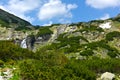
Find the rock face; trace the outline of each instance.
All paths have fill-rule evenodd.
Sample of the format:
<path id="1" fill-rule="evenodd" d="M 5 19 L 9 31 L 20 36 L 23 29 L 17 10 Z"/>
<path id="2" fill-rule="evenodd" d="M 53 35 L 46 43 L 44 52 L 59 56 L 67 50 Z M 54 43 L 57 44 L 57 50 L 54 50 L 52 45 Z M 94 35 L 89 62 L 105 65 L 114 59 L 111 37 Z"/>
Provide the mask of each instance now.
<path id="1" fill-rule="evenodd" d="M 27 48 L 31 50 L 33 49 L 35 41 L 36 41 L 34 36 L 27 36 L 26 41 Z"/>
<path id="2" fill-rule="evenodd" d="M 108 29 L 111 28 L 111 24 L 110 26 L 111 22 L 106 22 L 108 23 L 101 24 L 98 26 L 104 29 Z"/>
<path id="3" fill-rule="evenodd" d="M 0 73 L 0 80 L 11 80 L 9 79 L 13 77 L 12 71 L 13 73 L 13 69 L 7 68 L 6 67 L 5 71 L 0 72 L 1 74 L 2 72 L 2 76 Z"/>
<path id="4" fill-rule="evenodd" d="M 115 74 L 108 72 L 106 72 L 101 75 L 101 80 L 113 80 L 115 78 Z"/>

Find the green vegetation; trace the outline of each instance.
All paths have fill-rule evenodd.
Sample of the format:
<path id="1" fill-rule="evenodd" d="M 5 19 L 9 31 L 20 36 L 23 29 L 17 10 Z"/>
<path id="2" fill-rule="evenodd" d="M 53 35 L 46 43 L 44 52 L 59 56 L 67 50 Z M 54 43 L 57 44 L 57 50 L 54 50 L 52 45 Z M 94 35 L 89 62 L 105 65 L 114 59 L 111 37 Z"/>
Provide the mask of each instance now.
<path id="1" fill-rule="evenodd" d="M 0 23 L 1 27 L 10 27 L 7 25 L 9 24 L 5 22 L 1 20 L 0 20 Z"/>
<path id="2" fill-rule="evenodd" d="M 22 63 L 20 65 L 21 75 L 21 79 L 24 80 L 72 80 L 83 80 L 81 79 L 90 80 L 96 80 L 97 74 L 98 73 L 103 73 L 107 71 L 117 73 L 115 74 L 119 74 L 120 60 L 118 59 L 100 59 L 96 57 L 96 58 L 89 60 L 73 60 L 75 59 L 68 60 L 61 51 L 51 50 L 48 49 L 48 47 L 49 46 L 41 48 L 38 52 L 37 50 L 36 54 L 37 58 L 35 59 L 30 59 L 22 61 Z M 48 52 L 49 50 L 49 54 Z"/>
<path id="3" fill-rule="evenodd" d="M 3 72 L 6 70 L 14 70 L 12 71 L 13 77 L 9 80 L 96 80 L 97 77 L 98 79 L 99 74 L 101 74 L 105 72 L 110 72 L 116 74 L 120 74 L 120 54 L 119 45 L 118 43 L 117 48 L 113 46 L 109 42 L 115 42 L 113 38 L 117 38 L 117 42 L 119 40 L 120 32 L 116 31 L 110 32 L 107 30 L 104 31 L 103 29 L 98 27 L 97 25 L 104 22 L 104 20 L 93 20 L 95 21 L 85 22 L 80 22 L 75 24 L 73 23 L 69 25 L 72 26 L 77 26 L 78 30 L 71 32 L 60 34 L 56 40 L 53 43 L 41 46 L 36 52 L 33 52 L 27 49 L 20 48 L 20 46 L 14 44 L 14 41 L 0 41 L 0 67 L 1 75 L 4 76 Z M 19 18 L 11 14 L 5 12 L 0 9 L 0 25 L 4 27 L 9 27 L 10 24 L 10 28 L 13 25 L 17 31 L 23 30 L 23 32 L 27 30 L 31 30 L 33 28 L 31 27 L 25 27 L 31 25 L 30 23 Z M 36 26 L 34 26 L 36 30 L 39 29 L 37 35 L 33 35 L 31 32 L 31 35 L 27 36 L 30 40 L 31 46 L 34 46 L 34 43 L 37 37 L 42 37 L 45 41 L 46 39 L 45 37 L 49 38 L 53 32 L 51 31 L 51 27 L 54 26 L 58 26 L 61 24 L 53 24 L 53 25 L 44 27 Z M 97 35 L 95 40 L 90 40 L 89 38 L 93 36 L 94 38 L 94 35 Z M 119 22 L 119 18 L 114 18 L 116 19 L 111 18 L 114 20 L 118 23 Z M 104 32 L 107 31 L 110 33 L 105 34 L 101 34 L 101 32 Z M 119 24 L 117 24 L 117 31 L 119 28 Z"/>
<path id="4" fill-rule="evenodd" d="M 84 26 L 83 29 L 78 30 L 81 32 L 86 31 L 87 32 L 94 31 L 103 32 L 105 31 L 101 28 L 96 26 L 90 25 L 92 26 Z"/>
<path id="5" fill-rule="evenodd" d="M 0 60 L 4 61 L 15 60 L 20 60 L 30 58 L 32 58 L 33 52 L 26 50 L 28 49 L 23 49 L 16 45 L 11 42 L 13 41 L 0 41 Z"/>
<path id="6" fill-rule="evenodd" d="M 58 26 L 62 24 L 58 23 L 57 24 L 53 24 L 49 27 L 55 26 Z"/>
<path id="7" fill-rule="evenodd" d="M 120 26 L 120 22 L 119 21 L 115 21 L 111 24 L 117 28 L 119 28 Z"/>
<path id="8" fill-rule="evenodd" d="M 38 36 L 49 35 L 53 33 L 49 28 L 50 27 L 41 27 L 40 26 L 39 31 L 37 35 Z"/>
<path id="9" fill-rule="evenodd" d="M 61 49 L 62 48 L 63 49 L 65 53 L 75 52 L 79 51 L 77 50 L 79 47 L 80 43 L 79 39 L 80 41 L 80 39 L 86 42 L 88 42 L 88 40 L 81 36 L 73 37 L 68 37 L 64 35 L 66 34 L 61 34 L 57 39 L 57 41 L 60 41 L 60 43 L 54 43 L 50 46 L 56 48 L 57 49 Z"/>
<path id="10" fill-rule="evenodd" d="M 93 54 L 93 50 L 97 50 L 98 47 L 101 48 L 105 49 L 109 52 L 104 52 L 107 53 L 110 57 L 114 58 L 118 55 L 117 54 L 119 55 L 120 54 L 118 50 L 115 48 L 110 46 L 105 42 L 107 41 L 102 40 L 101 41 L 95 42 L 94 42 L 87 44 L 81 45 L 82 49 L 83 48 L 87 47 L 87 49 L 85 49 L 85 51 L 81 53 L 83 55 L 84 52 L 84 55 L 88 55 L 89 56 Z"/>
<path id="11" fill-rule="evenodd" d="M 91 56 L 95 53 L 91 50 L 86 50 L 82 52 L 81 51 L 80 55 L 85 56 Z"/>
<path id="12" fill-rule="evenodd" d="M 95 57 L 97 58 L 82 60 L 78 60 L 72 59 L 68 60 L 64 53 L 64 51 L 53 48 L 50 49 L 51 45 L 45 46 L 41 48 L 35 53 L 33 53 L 29 51 L 26 49 L 22 49 L 15 45 L 10 41 L 1 41 L 0 45 L 1 49 L 0 58 L 2 61 L 0 61 L 0 65 L 3 65 L 4 63 L 13 65 L 14 61 L 19 68 L 18 72 L 14 72 L 14 76 L 9 80 L 16 80 L 20 79 L 25 80 L 72 80 L 83 80 L 81 79 L 90 80 L 96 80 L 97 74 L 99 73 L 103 73 L 107 71 L 112 72 L 118 74 L 120 74 L 119 70 L 120 64 L 120 60 L 118 59 L 110 58 L 112 59 L 102 59 Z M 94 44 L 92 43 L 87 46 L 90 48 L 95 48 L 98 44 L 98 43 L 102 45 L 100 46 L 103 46 L 99 41 L 96 45 L 96 43 Z M 88 55 L 92 55 L 93 54 L 91 50 L 88 50 L 82 54 L 86 56 L 88 56 L 87 52 L 88 53 L 92 53 Z M 91 46 L 93 45 L 94 47 Z M 17 64 L 16 62 L 17 59 Z M 7 60 L 7 63 L 6 62 Z"/>
<path id="13" fill-rule="evenodd" d="M 119 53 L 117 49 L 108 45 L 106 40 L 103 40 L 89 43 L 88 40 L 81 36 L 75 36 L 77 37 L 70 36 L 66 36 L 66 33 L 64 33 L 59 36 L 57 40 L 60 43 L 53 43 L 53 44 L 42 47 L 37 51 L 34 53 L 26 49 L 23 49 L 16 45 L 14 45 L 12 41 L 0 41 L 0 64 L 1 67 L 7 64 L 14 66 L 17 66 L 18 69 L 17 72 L 13 72 L 14 76 L 9 80 L 20 80 L 18 79 L 27 80 L 83 80 L 96 80 L 97 75 L 98 73 L 100 74 L 106 72 L 110 72 L 118 74 L 120 74 L 119 70 L 120 66 L 120 60 L 115 58 Z M 97 50 L 98 46 L 100 48 L 108 49 L 108 53 L 107 54 L 112 58 L 101 59 L 95 56 L 89 59 L 81 60 L 77 60 L 73 58 L 69 59 L 65 56 L 66 54 L 64 53 L 69 53 L 74 52 L 72 53 L 79 52 L 81 56 L 86 56 L 88 57 L 93 55 L 94 54 L 93 50 Z M 80 44 L 79 40 L 81 39 L 87 43 L 85 44 Z M 31 37 L 34 35 L 30 35 Z"/>
<path id="14" fill-rule="evenodd" d="M 105 21 L 103 20 L 93 20 L 91 21 L 89 22 L 91 23 L 95 23 L 93 22 L 99 23 L 103 23 Z"/>
<path id="15" fill-rule="evenodd" d="M 81 26 L 83 22 L 78 22 L 80 23 L 72 23 L 68 26 L 77 26 L 77 27 Z"/>
<path id="16" fill-rule="evenodd" d="M 66 33 L 62 34 L 57 38 L 57 41 L 61 41 L 58 43 L 54 43 L 51 45 L 49 46 L 52 48 L 62 50 L 65 52 L 63 53 L 67 53 L 67 54 L 79 52 L 81 54 L 79 55 L 86 56 L 92 56 L 94 54 L 93 50 L 97 50 L 99 48 L 107 50 L 108 51 L 104 51 L 104 53 L 107 53 L 109 57 L 110 56 L 112 58 L 114 58 L 119 55 L 120 55 L 119 51 L 115 48 L 111 46 L 109 46 L 106 40 L 103 40 L 89 43 L 88 40 L 81 36 L 73 37 L 66 36 Z M 111 37 L 114 38 L 112 37 L 116 35 L 120 35 L 118 33 L 116 34 L 116 32 L 112 32 L 112 34 L 113 36 Z M 81 43 L 80 40 L 82 40 L 87 43 L 84 44 L 79 44 Z M 106 34 L 108 35 L 111 34 L 111 33 Z"/>
<path id="17" fill-rule="evenodd" d="M 31 30 L 31 28 L 27 27 L 23 25 L 21 26 L 20 26 L 14 29 L 17 31 L 21 31 L 22 29 L 22 31 Z"/>
<path id="18" fill-rule="evenodd" d="M 106 39 L 107 41 L 111 41 L 115 38 L 118 37 L 116 38 L 120 38 L 120 32 L 116 31 L 112 31 L 114 32 L 111 32 L 106 35 Z"/>
<path id="19" fill-rule="evenodd" d="M 120 16 L 119 15 L 116 17 L 111 19 L 114 21 L 116 21 L 120 22 Z"/>
<path id="20" fill-rule="evenodd" d="M 28 29 L 28 30 L 30 29 L 25 26 L 30 26 L 32 25 L 28 22 L 16 16 L 5 11 L 1 9 L 0 10 L 0 21 L 1 27 L 13 27 L 17 29 L 15 30 L 24 30 Z M 15 24 L 17 26 L 10 26 L 11 24 Z"/>

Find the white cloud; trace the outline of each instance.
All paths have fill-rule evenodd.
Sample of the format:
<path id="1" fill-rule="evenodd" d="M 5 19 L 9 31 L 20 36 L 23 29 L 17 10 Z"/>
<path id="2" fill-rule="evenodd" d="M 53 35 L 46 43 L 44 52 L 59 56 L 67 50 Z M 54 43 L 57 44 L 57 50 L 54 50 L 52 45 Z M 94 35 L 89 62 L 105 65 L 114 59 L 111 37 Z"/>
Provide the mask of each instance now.
<path id="1" fill-rule="evenodd" d="M 68 4 L 67 7 L 68 10 L 71 10 L 77 8 L 77 5 L 75 4 Z"/>
<path id="2" fill-rule="evenodd" d="M 31 22 L 35 21 L 35 19 L 37 18 L 33 17 L 34 15 L 40 19 L 38 20 L 42 20 L 41 21 L 53 19 L 58 20 L 59 23 L 59 19 L 71 18 L 72 16 L 71 10 L 75 9 L 76 7 L 77 9 L 77 5 L 75 4 L 71 4 L 63 3 L 62 0 L 7 0 L 9 1 L 4 3 L 0 2 L 0 8 L 1 8 L 21 18 Z M 28 14 L 32 14 L 32 17 L 31 15 Z M 39 15 L 36 15 L 37 14 Z"/>
<path id="3" fill-rule="evenodd" d="M 26 16 L 26 14 L 35 9 L 39 7 L 40 3 L 40 0 L 34 0 L 36 1 L 30 0 L 9 0 L 5 6 L 5 4 L 1 4 L 0 7 L 1 8 L 11 13 L 16 15 L 17 16 L 29 21 L 32 21 L 34 19 L 29 16 Z"/>
<path id="4" fill-rule="evenodd" d="M 105 14 L 104 16 L 99 19 L 104 20 L 110 18 L 110 15 L 109 14 Z"/>
<path id="5" fill-rule="evenodd" d="M 45 26 L 49 26 L 53 24 L 52 20 L 51 22 L 50 20 L 49 23 L 42 25 Z"/>
<path id="6" fill-rule="evenodd" d="M 53 18 L 57 18 L 56 17 L 58 18 L 63 17 L 72 17 L 72 15 L 71 10 L 77 8 L 77 5 L 73 4 L 65 4 L 60 1 L 62 0 L 49 0 L 48 2 L 43 5 L 40 9 L 38 16 L 40 20 L 48 20 Z"/>
<path id="7" fill-rule="evenodd" d="M 86 0 L 86 4 L 94 8 L 101 9 L 102 9 L 110 7 L 116 7 L 120 6 L 120 0 Z"/>
<path id="8" fill-rule="evenodd" d="M 72 22 L 68 19 L 61 18 L 63 19 L 59 19 L 59 22 L 64 24 L 65 23 L 70 23 Z"/>

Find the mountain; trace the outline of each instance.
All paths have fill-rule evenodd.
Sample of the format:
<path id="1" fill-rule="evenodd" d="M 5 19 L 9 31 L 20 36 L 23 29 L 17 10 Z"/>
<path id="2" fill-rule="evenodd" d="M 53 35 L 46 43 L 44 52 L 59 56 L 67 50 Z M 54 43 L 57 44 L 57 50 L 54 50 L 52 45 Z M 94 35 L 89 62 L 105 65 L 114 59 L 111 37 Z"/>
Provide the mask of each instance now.
<path id="1" fill-rule="evenodd" d="M 119 14 L 115 17 L 104 20 L 95 20 L 87 22 L 81 22 L 69 24 L 53 24 L 50 26 L 46 26 L 40 27 L 42 26 L 34 27 L 34 30 L 33 27 L 27 27 L 29 26 L 33 26 L 28 22 L 5 11 L 1 10 L 0 11 L 0 20 L 10 27 L 5 29 L 1 27 L 1 36 L 0 34 L 1 40 L 8 40 L 13 39 L 17 43 L 20 45 L 20 44 L 22 41 L 22 40 L 26 39 L 25 43 L 26 41 L 27 48 L 34 50 L 35 50 L 42 46 L 46 45 L 50 45 L 49 47 L 57 49 L 64 51 L 64 52 L 68 58 L 69 58 L 73 57 L 77 59 L 88 58 L 90 55 L 91 57 L 95 56 L 103 58 L 110 57 L 120 57 L 120 42 L 119 38 L 120 32 L 120 16 Z M 9 26 L 11 25 L 14 25 L 12 24 L 17 25 L 17 27 L 13 26 Z"/>
<path id="2" fill-rule="evenodd" d="M 115 80 L 120 80 L 120 26 L 120 14 L 112 18 L 111 18 L 104 20 L 94 20 L 86 22 L 82 22 L 67 24 L 53 24 L 50 26 L 34 26 L 30 24 L 30 23 L 2 10 L 0 10 L 0 11 L 3 16 L 0 15 L 1 24 L 0 29 L 0 65 L 1 69 L 0 71 L 3 75 L 0 75 L 0 79 L 6 80 L 7 75 L 7 79 L 11 78 L 11 80 L 107 80 L 111 80 L 115 77 Z M 6 74 L 3 72 L 8 72 L 7 71 L 11 74 Z M 9 76 L 12 74 L 14 76 Z M 15 67 L 16 69 L 13 68 Z"/>
<path id="3" fill-rule="evenodd" d="M 16 29 L 18 29 L 18 30 L 23 28 L 24 29 L 30 29 L 26 26 L 32 26 L 29 22 L 22 19 L 16 16 L 1 9 L 0 10 L 0 23 L 2 27 L 12 27 Z"/>

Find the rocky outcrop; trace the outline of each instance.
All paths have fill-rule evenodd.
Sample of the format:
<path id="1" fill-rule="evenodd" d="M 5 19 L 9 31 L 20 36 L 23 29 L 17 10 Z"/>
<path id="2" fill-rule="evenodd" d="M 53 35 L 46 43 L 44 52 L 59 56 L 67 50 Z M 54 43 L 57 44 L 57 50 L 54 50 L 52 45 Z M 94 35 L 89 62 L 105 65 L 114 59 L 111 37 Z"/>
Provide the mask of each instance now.
<path id="1" fill-rule="evenodd" d="M 9 79 L 13 77 L 13 73 L 11 73 L 15 70 L 11 68 L 4 68 L 0 70 L 0 74 L 1 72 L 0 76 L 0 80 L 11 80 Z"/>
<path id="2" fill-rule="evenodd" d="M 106 72 L 101 75 L 101 80 L 111 80 L 115 79 L 115 74 L 108 72 Z"/>
<path id="3" fill-rule="evenodd" d="M 36 40 L 35 41 L 35 36 L 33 35 L 29 36 L 27 36 L 26 41 L 27 48 L 31 50 L 34 48 L 34 44 Z"/>

